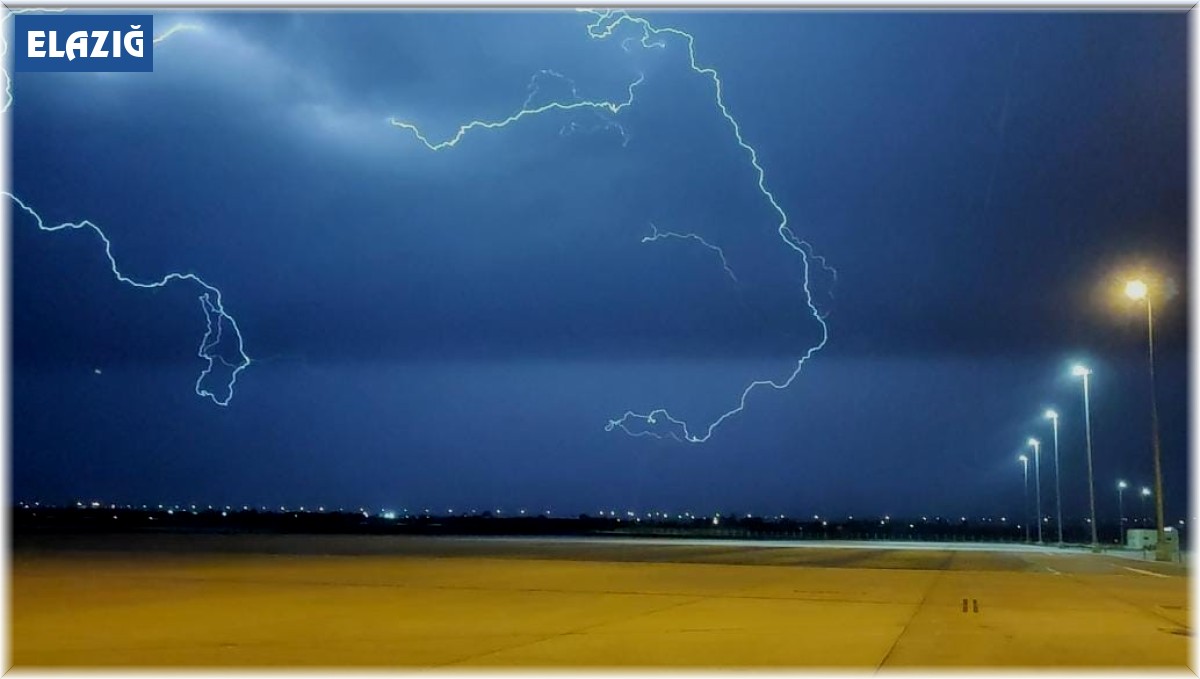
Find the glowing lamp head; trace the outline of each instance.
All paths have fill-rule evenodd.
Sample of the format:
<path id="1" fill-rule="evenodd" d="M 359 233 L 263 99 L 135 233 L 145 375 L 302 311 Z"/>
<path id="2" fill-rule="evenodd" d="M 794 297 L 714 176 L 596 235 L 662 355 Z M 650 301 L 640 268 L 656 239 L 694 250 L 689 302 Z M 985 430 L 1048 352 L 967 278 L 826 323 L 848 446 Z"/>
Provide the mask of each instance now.
<path id="1" fill-rule="evenodd" d="M 1032 447 L 1036 448 L 1040 445 L 1040 441 L 1035 438 L 1028 438 L 1027 444 Z"/>
<path id="2" fill-rule="evenodd" d="M 1090 375 L 1093 372 L 1088 368 L 1081 364 L 1077 364 L 1072 367 L 1071 371 L 1073 376 L 1082 377 Z"/>
<path id="3" fill-rule="evenodd" d="M 1125 481 L 1121 480 L 1117 482 L 1117 485 L 1118 489 L 1123 490 L 1128 487 L 1128 485 Z"/>
<path id="4" fill-rule="evenodd" d="M 1055 420 L 1059 419 L 1059 415 L 1054 409 L 1049 409 L 1045 411 L 1044 416 L 1046 419 Z"/>
<path id="5" fill-rule="evenodd" d="M 1151 495 L 1151 490 L 1147 487 L 1143 487 L 1141 490 L 1141 495 L 1143 496 L 1147 496 Z"/>
<path id="6" fill-rule="evenodd" d="M 1124 291 L 1127 297 L 1133 300 L 1141 300 L 1147 297 L 1148 291 L 1147 285 L 1141 280 L 1135 279 L 1127 282 Z"/>
<path id="7" fill-rule="evenodd" d="M 1018 461 L 1025 463 L 1028 461 L 1028 457 L 1026 455 L 1022 454 L 1018 456 Z"/>

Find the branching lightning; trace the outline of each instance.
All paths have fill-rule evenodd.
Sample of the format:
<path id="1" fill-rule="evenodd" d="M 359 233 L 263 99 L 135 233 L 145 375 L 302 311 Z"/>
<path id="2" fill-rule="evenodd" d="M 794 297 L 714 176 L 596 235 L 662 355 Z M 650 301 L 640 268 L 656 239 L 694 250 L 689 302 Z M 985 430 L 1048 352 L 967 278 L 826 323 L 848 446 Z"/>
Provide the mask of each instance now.
<path id="1" fill-rule="evenodd" d="M 191 281 L 202 289 L 199 299 L 206 321 L 206 329 L 199 347 L 198 356 L 205 361 L 205 366 L 195 382 L 195 393 L 221 406 L 228 405 L 234 394 L 234 389 L 238 376 L 252 362 L 244 349 L 243 337 L 236 321 L 224 308 L 221 291 L 193 273 L 170 273 L 154 281 L 138 281 L 122 273 L 113 254 L 111 241 L 101 228 L 88 220 L 47 225 L 39 214 L 10 192 L 3 192 L 4 196 L 10 198 L 19 208 L 33 217 L 39 230 L 47 232 L 90 229 L 100 238 L 112 273 L 119 282 L 141 289 L 162 288 L 175 281 Z M 231 371 L 221 395 L 210 390 L 204 384 L 218 362 Z M 230 351 L 221 351 L 222 340 L 227 329 L 233 332 L 233 346 L 236 350 L 236 360 L 230 361 L 226 355 Z"/>
<path id="2" fill-rule="evenodd" d="M 39 230 L 49 232 L 90 229 L 101 239 L 111 272 L 119 282 L 141 289 L 162 288 L 175 281 L 191 281 L 203 290 L 199 299 L 206 321 L 206 329 L 198 350 L 198 356 L 205 362 L 205 366 L 197 378 L 194 389 L 196 394 L 221 406 L 227 406 L 233 397 L 238 375 L 252 362 L 244 350 L 243 337 L 235 319 L 225 311 L 220 290 L 193 273 L 170 273 L 155 281 L 138 281 L 122 273 L 113 254 L 111 241 L 102 229 L 88 220 L 47 225 L 37 212 L 11 193 L 4 191 L 3 195 L 9 198 L 22 210 L 33 217 Z M 63 12 L 63 9 L 15 9 L 0 17 L 0 59 L 3 63 L 6 98 L 0 114 L 8 112 L 14 103 L 8 57 L 8 28 L 3 25 L 13 14 L 33 12 Z M 230 371 L 221 394 L 211 390 L 204 384 L 218 362 Z M 203 26 L 197 24 L 179 23 L 152 39 L 153 44 L 159 45 L 177 33 L 203 30 Z M 233 333 L 237 357 L 233 362 L 221 351 L 223 337 L 227 326 Z"/>
<path id="3" fill-rule="evenodd" d="M 723 267 L 728 276 L 736 283 L 738 282 L 736 275 L 730 266 L 727 260 L 723 249 L 708 242 L 699 235 L 692 233 L 683 234 L 671 231 L 660 231 L 651 221 L 652 235 L 641 238 L 641 243 L 649 243 L 670 238 L 696 241 L 704 247 L 715 252 L 720 259 Z"/>
<path id="4" fill-rule="evenodd" d="M 826 345 L 828 338 L 828 328 L 823 316 L 815 305 L 810 285 L 810 260 L 815 262 L 836 279 L 836 271 L 827 265 L 824 259 L 813 254 L 811 246 L 795 235 L 790 225 L 788 215 L 767 186 L 765 170 L 760 163 L 757 150 L 744 138 L 740 124 L 726 106 L 721 77 L 715 69 L 698 65 L 694 35 L 675 28 L 654 26 L 646 19 L 633 16 L 624 11 L 579 9 L 596 18 L 587 28 L 589 38 L 602 40 L 612 37 L 618 28 L 627 25 L 640 32 L 640 37 L 625 37 L 620 44 L 627 53 L 635 41 L 647 49 L 664 49 L 669 39 L 678 39 L 686 46 L 689 67 L 696 74 L 710 79 L 713 85 L 716 106 L 729 125 L 737 143 L 746 153 L 757 176 L 757 188 L 778 216 L 776 230 L 782 242 L 800 256 L 804 274 L 802 287 L 806 305 L 820 328 L 820 340 L 800 355 L 793 370 L 782 380 L 760 379 L 748 384 L 742 392 L 737 404 L 703 428 L 701 433 L 694 433 L 686 421 L 672 416 L 668 410 L 660 408 L 644 413 L 629 411 L 607 423 L 605 431 L 619 429 L 633 437 L 648 436 L 697 443 L 708 442 L 716 429 L 729 418 L 742 412 L 751 393 L 761 387 L 784 391 L 794 382 L 809 359 Z M 533 90 L 519 111 L 501 120 L 474 120 L 460 126 L 454 135 L 440 142 L 430 141 L 416 125 L 391 118 L 391 124 L 408 131 L 430 151 L 439 151 L 454 147 L 471 131 L 501 129 L 522 120 L 549 112 L 589 109 L 616 115 L 634 103 L 635 88 L 644 81 L 641 75 L 628 87 L 628 96 L 622 103 L 581 99 L 572 84 L 573 101 L 554 102 L 532 107 Z M 694 240 L 719 253 L 727 275 L 737 280 L 721 249 L 696 235 L 661 232 L 652 225 L 654 233 L 641 242 L 650 242 L 669 237 Z M 671 424 L 664 435 L 648 429 L 662 423 Z M 647 428 L 630 429 L 631 422 L 639 422 Z"/>
<path id="5" fill-rule="evenodd" d="M 602 130 L 615 130 L 621 137 L 623 147 L 627 146 L 630 140 L 630 136 L 624 126 L 617 122 L 601 111 L 597 110 L 592 112 L 600 122 L 593 125 L 585 125 L 577 121 L 569 121 L 560 128 L 559 134 L 564 137 L 576 133 L 590 134 Z M 583 99 L 574 80 L 555 71 L 544 68 L 532 77 L 528 87 L 528 94 L 522 106 L 523 110 L 533 106 L 533 102 L 541 93 L 541 80 L 553 78 L 561 81 L 569 87 L 571 97 L 570 102 L 579 102 Z"/>
<path id="6" fill-rule="evenodd" d="M 391 125 L 408 131 L 431 151 L 439 151 L 456 146 L 469 132 L 479 129 L 490 130 L 504 128 L 525 118 L 532 117 L 551 111 L 564 111 L 588 110 L 618 114 L 624 109 L 633 104 L 636 88 L 644 81 L 644 76 L 640 76 L 627 87 L 627 98 L 622 101 L 601 101 L 578 99 L 568 102 L 553 101 L 537 106 L 530 105 L 536 94 L 536 90 L 531 92 L 525 101 L 525 105 L 517 112 L 501 120 L 490 121 L 474 120 L 459 127 L 455 134 L 441 142 L 431 142 L 416 125 L 393 118 L 388 119 Z M 554 73 L 549 70 L 542 73 Z"/>

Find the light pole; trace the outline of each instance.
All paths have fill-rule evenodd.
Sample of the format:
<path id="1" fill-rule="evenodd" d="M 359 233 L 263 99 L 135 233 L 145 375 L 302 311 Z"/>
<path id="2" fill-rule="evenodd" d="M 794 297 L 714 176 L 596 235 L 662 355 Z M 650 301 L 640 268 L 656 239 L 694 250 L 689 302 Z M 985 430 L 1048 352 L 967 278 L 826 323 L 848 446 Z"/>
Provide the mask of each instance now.
<path id="1" fill-rule="evenodd" d="M 1157 539 L 1156 561 L 1169 561 L 1170 557 L 1165 540 L 1161 456 L 1155 382 L 1153 305 L 1148 287 L 1143 281 L 1135 279 L 1127 282 L 1124 293 L 1132 300 L 1144 300 L 1146 305 L 1148 334 L 1148 348 L 1150 387 L 1152 447 L 1154 464 L 1154 489 Z"/>
<path id="2" fill-rule="evenodd" d="M 1061 490 L 1059 460 L 1059 439 L 1058 435 L 1059 415 L 1055 410 L 1051 409 L 1045 412 L 1045 418 L 1052 420 L 1053 431 L 1054 453 L 1055 483 L 1056 509 L 1056 518 L 1058 538 L 1058 546 L 1062 547 L 1064 543 L 1063 534 L 1061 499 Z"/>
<path id="3" fill-rule="evenodd" d="M 1123 492 L 1127 487 L 1127 483 L 1123 480 L 1119 480 L 1117 484 L 1119 505 L 1119 544 L 1123 546 L 1125 542 L 1124 533 L 1124 525 L 1125 521 L 1123 507 Z"/>
<path id="4" fill-rule="evenodd" d="M 1023 512 L 1026 518 L 1025 533 L 1025 540 L 1028 544 L 1030 540 L 1030 529 L 1028 519 L 1029 504 L 1028 501 L 1028 457 L 1022 453 L 1017 459 L 1023 464 L 1024 492 L 1024 503 Z"/>
<path id="5" fill-rule="evenodd" d="M 1030 438 L 1027 443 L 1033 447 L 1035 455 L 1035 481 L 1037 532 L 1039 544 L 1044 544 L 1043 538 L 1041 502 L 1040 481 L 1040 441 L 1035 438 Z"/>
<path id="6" fill-rule="evenodd" d="M 1083 378 L 1083 389 L 1085 412 L 1086 450 L 1087 456 L 1091 536 L 1091 542 L 1092 550 L 1098 552 L 1099 548 L 1097 533 L 1095 506 L 1094 479 L 1092 457 L 1092 438 L 1091 434 L 1089 380 L 1092 371 L 1085 366 L 1078 364 L 1072 368 L 1072 375 Z"/>
<path id="7" fill-rule="evenodd" d="M 1147 497 L 1151 496 L 1152 492 L 1149 487 L 1142 487 L 1140 492 L 1141 502 L 1141 511 L 1140 513 L 1142 521 L 1145 521 L 1146 517 L 1146 510 L 1145 503 Z"/>

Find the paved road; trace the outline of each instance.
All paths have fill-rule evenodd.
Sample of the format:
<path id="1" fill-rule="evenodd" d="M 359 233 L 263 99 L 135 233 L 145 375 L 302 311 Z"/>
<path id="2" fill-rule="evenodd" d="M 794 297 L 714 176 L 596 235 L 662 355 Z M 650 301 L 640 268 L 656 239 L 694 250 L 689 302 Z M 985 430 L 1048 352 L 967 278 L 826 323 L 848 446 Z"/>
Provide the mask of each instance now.
<path id="1" fill-rule="evenodd" d="M 1051 549 L 992 551 L 904 545 L 796 545 L 651 541 L 472 539 L 347 536 L 175 536 L 17 540 L 13 553 L 12 658 L 16 665 L 359 666 L 785 666 L 874 668 L 953 667 L 1186 667 L 1189 642 L 1186 575 L 1182 567 Z"/>

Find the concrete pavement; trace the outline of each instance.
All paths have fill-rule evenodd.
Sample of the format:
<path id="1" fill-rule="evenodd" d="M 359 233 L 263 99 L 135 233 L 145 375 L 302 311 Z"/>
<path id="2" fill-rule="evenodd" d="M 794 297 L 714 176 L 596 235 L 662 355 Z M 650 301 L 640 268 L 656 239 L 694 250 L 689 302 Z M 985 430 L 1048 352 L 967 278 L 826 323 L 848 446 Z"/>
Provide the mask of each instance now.
<path id="1" fill-rule="evenodd" d="M 1106 556 L 1045 550 L 993 551 L 859 546 L 778 546 L 587 540 L 537 540 L 244 535 L 18 540 L 13 554 L 11 659 L 18 666 L 355 666 L 386 667 L 553 666 L 576 667 L 840 667 L 873 670 L 924 667 L 1187 667 L 1190 635 L 1186 572 L 1175 564 L 1138 564 Z"/>

